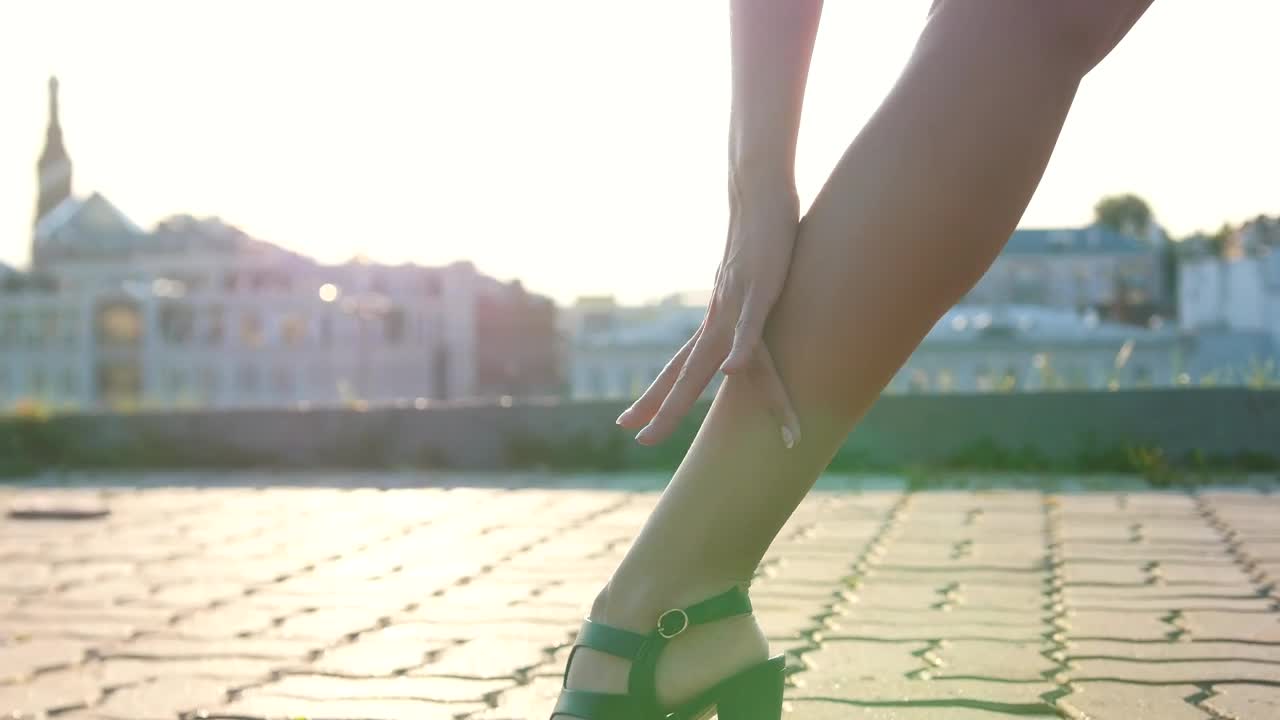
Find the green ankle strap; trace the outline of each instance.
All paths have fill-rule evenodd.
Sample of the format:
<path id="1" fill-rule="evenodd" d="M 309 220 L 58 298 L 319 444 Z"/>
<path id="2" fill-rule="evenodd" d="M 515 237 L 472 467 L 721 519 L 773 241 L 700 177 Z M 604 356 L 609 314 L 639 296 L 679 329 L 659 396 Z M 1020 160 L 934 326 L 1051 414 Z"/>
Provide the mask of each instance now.
<path id="1" fill-rule="evenodd" d="M 747 592 L 740 586 L 735 585 L 727 591 L 687 607 L 670 609 L 660 615 L 654 629 L 647 634 L 641 634 L 596 622 L 588 618 L 570 653 L 569 663 L 579 647 L 586 647 L 633 661 L 628 680 L 628 694 L 632 701 L 643 703 L 651 715 L 661 713 L 657 703 L 654 673 L 658 656 L 669 641 L 678 636 L 691 626 L 751 613 L 753 609 Z M 567 665 L 565 677 L 567 683 Z"/>

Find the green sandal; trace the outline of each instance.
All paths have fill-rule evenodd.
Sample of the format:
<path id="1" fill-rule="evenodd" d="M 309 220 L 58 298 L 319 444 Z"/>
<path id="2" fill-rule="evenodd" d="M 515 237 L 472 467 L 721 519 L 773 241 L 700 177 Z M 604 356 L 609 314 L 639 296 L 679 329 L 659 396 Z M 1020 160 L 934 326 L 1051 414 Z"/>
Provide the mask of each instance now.
<path id="1" fill-rule="evenodd" d="M 562 683 L 562 692 L 551 717 L 559 715 L 585 720 L 701 720 L 716 710 L 719 720 L 781 720 L 785 656 L 778 655 L 726 679 L 675 709 L 669 710 L 660 707 L 656 698 L 655 669 L 658 656 L 667 643 L 691 626 L 751 613 L 752 607 L 747 592 L 736 585 L 728 591 L 685 608 L 668 610 L 662 613 L 654 630 L 644 635 L 595 622 L 588 618 L 570 653 Z M 579 647 L 586 647 L 632 661 L 626 695 L 567 689 L 568 667 Z"/>

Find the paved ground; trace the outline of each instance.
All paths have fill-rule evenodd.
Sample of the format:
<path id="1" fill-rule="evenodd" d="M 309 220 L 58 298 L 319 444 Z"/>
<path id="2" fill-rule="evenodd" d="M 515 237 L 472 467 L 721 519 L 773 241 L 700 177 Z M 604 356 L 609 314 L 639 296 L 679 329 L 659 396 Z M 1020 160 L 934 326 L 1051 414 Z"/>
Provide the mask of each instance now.
<path id="1" fill-rule="evenodd" d="M 111 515 L 89 520 L 0 520 L 0 716 L 143 719 L 180 717 L 543 720 L 556 693 L 567 647 L 589 600 L 625 548 L 657 495 L 625 491 L 480 488 L 370 490 L 152 487 L 106 491 Z M 1234 492 L 1046 495 L 1035 491 L 909 493 L 883 490 L 812 494 L 777 541 L 751 590 L 761 621 L 792 662 L 787 717 L 811 719 L 980 720 L 1058 716 L 1105 719 L 1280 718 L 1280 495 Z M 48 490 L 0 489 L 0 500 L 21 504 Z M 84 490 L 59 493 L 63 501 L 96 497 Z"/>

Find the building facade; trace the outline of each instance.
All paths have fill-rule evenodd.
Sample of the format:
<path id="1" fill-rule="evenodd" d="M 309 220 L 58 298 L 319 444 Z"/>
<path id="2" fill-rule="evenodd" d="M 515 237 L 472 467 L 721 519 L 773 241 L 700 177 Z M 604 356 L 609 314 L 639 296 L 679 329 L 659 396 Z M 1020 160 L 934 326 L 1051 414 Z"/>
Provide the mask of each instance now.
<path id="1" fill-rule="evenodd" d="M 481 274 L 467 261 L 435 268 L 411 265 L 387 266 L 358 260 L 329 266 L 252 237 L 216 219 L 174 216 L 145 231 L 97 192 L 80 198 L 70 193 L 69 164 L 57 124 L 56 83 L 51 83 L 51 126 L 38 168 L 41 179 L 40 214 L 32 231 L 32 269 L 17 282 L 0 277 L 0 410 L 25 401 L 60 409 L 202 408 L 397 403 L 558 394 L 562 385 L 552 301 Z"/>
<path id="2" fill-rule="evenodd" d="M 1020 229 L 1015 231 L 989 270 L 966 296 L 965 303 L 985 305 L 1035 305 L 1083 312 L 1091 309 L 1103 316 L 1142 322 L 1172 305 L 1164 264 L 1164 245 L 1167 241 L 1160 230 L 1154 226 L 1150 238 L 1137 238 L 1097 225 L 1081 228 L 1051 229 Z"/>

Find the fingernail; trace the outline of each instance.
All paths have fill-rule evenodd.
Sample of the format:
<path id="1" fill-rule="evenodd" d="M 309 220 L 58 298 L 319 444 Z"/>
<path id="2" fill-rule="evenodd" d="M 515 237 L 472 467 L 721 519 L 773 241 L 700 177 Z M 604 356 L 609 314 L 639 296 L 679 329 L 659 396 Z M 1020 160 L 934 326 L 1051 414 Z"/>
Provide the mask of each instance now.
<path id="1" fill-rule="evenodd" d="M 619 415 L 615 421 L 615 424 L 621 425 L 629 419 L 633 414 L 633 408 L 628 408 Z"/>
<path id="2" fill-rule="evenodd" d="M 795 441 L 792 431 L 787 426 L 781 426 L 781 433 L 783 441 L 785 447 L 789 449 L 793 448 Z"/>
<path id="3" fill-rule="evenodd" d="M 651 426 L 645 426 L 635 437 L 635 439 L 642 444 L 645 444 L 652 436 Z"/>

